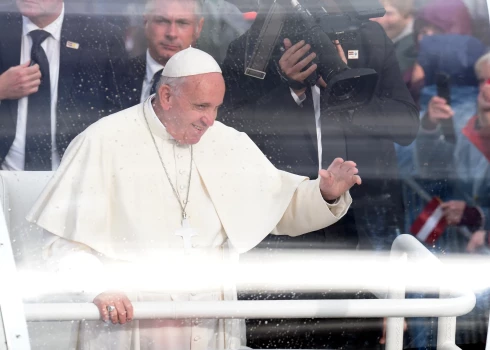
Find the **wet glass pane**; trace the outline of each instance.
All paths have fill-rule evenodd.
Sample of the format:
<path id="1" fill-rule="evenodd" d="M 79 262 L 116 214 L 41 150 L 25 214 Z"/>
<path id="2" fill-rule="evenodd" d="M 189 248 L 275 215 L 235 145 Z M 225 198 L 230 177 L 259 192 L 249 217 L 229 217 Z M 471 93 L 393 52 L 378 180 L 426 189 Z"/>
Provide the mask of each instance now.
<path id="1" fill-rule="evenodd" d="M 0 5 L 0 200 L 0 349 L 352 349 L 485 349 L 490 308 L 488 272 L 490 247 L 490 32 L 489 3 L 481 0 L 4 0 Z"/>

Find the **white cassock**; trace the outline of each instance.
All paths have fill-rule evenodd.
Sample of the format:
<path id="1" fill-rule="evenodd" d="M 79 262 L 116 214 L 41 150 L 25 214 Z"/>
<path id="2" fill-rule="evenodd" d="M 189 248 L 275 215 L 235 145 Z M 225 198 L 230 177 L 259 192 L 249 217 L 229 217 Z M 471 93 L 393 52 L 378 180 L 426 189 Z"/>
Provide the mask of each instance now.
<path id="1" fill-rule="evenodd" d="M 177 265 L 163 263 L 166 252 L 184 255 L 184 240 L 175 234 L 181 227 L 182 210 L 166 176 L 145 120 L 145 115 L 170 177 L 184 201 L 187 195 L 191 159 L 190 146 L 177 144 L 156 116 L 149 100 L 139 105 L 103 119 L 91 126 L 71 143 L 58 170 L 26 218 L 57 237 L 51 248 L 55 250 L 71 241 L 109 260 L 133 263 L 144 261 L 159 265 L 160 276 L 152 276 L 157 279 L 165 279 L 165 271 L 178 269 Z M 189 222 L 198 234 L 191 238 L 192 247 L 190 254 L 195 257 L 200 254 L 226 260 L 233 253 L 243 253 L 254 247 L 269 233 L 294 236 L 324 228 L 338 221 L 346 212 L 352 201 L 348 191 L 333 205 L 328 205 L 322 198 L 319 188 L 319 182 L 277 170 L 246 135 L 216 121 L 195 146 L 188 207 Z M 180 349 L 238 349 L 243 343 L 243 322 L 235 320 L 150 320 L 136 322 L 126 325 L 108 325 L 100 321 L 82 323 L 79 344 L 79 349 Z M 135 301 L 236 300 L 236 292 L 225 287 L 191 293 L 162 293 L 140 290 L 128 296 Z M 192 273 L 181 279 L 193 279 Z"/>

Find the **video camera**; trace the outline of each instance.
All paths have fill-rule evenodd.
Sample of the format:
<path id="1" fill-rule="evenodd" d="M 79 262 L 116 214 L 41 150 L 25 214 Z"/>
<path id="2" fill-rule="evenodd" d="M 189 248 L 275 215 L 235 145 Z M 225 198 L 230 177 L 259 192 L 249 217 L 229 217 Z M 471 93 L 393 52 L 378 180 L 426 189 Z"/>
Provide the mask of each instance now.
<path id="1" fill-rule="evenodd" d="M 293 44 L 301 40 L 311 45 L 311 51 L 316 53 L 316 57 L 312 63 L 317 64 L 317 71 L 306 79 L 305 84 L 312 86 L 316 83 L 320 75 L 327 84 L 326 94 L 322 93 L 323 99 L 330 108 L 343 109 L 351 109 L 369 102 L 373 96 L 378 77 L 377 72 L 372 69 L 364 68 L 350 69 L 339 56 L 333 41 L 343 37 L 355 37 L 364 22 L 372 18 L 384 16 L 385 11 L 378 0 L 328 0 L 335 5 L 335 11 L 326 8 L 326 0 L 297 0 L 261 0 L 258 15 L 252 26 L 250 32 L 253 37 L 253 52 L 251 56 L 246 58 L 245 75 L 264 80 L 271 59 L 278 67 L 278 62 L 284 51 L 282 44 L 284 38 L 289 38 Z M 249 48 L 247 43 L 247 56 Z"/>

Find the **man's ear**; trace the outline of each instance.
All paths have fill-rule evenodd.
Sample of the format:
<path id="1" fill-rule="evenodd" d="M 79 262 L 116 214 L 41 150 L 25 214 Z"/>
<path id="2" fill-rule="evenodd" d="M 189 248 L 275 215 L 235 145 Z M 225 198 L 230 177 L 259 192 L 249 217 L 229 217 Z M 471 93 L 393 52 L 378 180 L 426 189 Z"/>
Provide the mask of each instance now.
<path id="1" fill-rule="evenodd" d="M 195 36 L 197 41 L 199 38 L 201 34 L 204 22 L 204 17 L 201 17 L 198 22 L 197 24 Z"/>
<path id="2" fill-rule="evenodd" d="M 158 93 L 159 101 L 161 106 L 163 110 L 167 111 L 171 109 L 172 105 L 171 98 L 173 96 L 169 85 L 163 85 L 159 88 Z"/>

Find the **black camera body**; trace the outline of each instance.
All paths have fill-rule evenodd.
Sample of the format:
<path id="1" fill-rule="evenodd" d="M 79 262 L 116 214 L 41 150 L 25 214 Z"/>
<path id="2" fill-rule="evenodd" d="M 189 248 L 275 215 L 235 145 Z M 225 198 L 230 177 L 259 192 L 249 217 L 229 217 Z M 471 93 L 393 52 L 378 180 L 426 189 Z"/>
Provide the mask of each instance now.
<path id="1" fill-rule="evenodd" d="M 306 79 L 305 84 L 315 85 L 320 75 L 327 84 L 327 91 L 323 94 L 328 105 L 334 108 L 351 109 L 370 101 L 377 82 L 377 74 L 374 70 L 364 68 L 350 69 L 340 58 L 332 40 L 355 39 L 361 27 L 363 22 L 373 17 L 383 16 L 385 12 L 376 0 L 355 0 L 364 7 L 356 9 L 350 0 L 336 0 L 337 7 L 334 12 L 327 10 L 323 5 L 323 0 L 303 0 L 301 4 L 296 0 L 267 0 L 261 2 L 261 7 L 256 20 L 252 26 L 250 33 L 254 38 L 254 49 L 253 54 L 247 61 L 245 74 L 260 79 L 265 79 L 266 69 L 271 60 L 276 66 L 284 51 L 282 44 L 284 38 L 289 38 L 293 43 L 304 40 L 312 46 L 312 51 L 317 54 L 314 62 L 318 67 L 315 73 Z"/>

